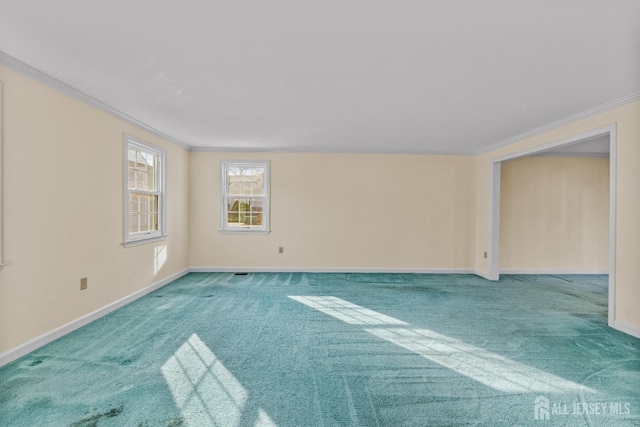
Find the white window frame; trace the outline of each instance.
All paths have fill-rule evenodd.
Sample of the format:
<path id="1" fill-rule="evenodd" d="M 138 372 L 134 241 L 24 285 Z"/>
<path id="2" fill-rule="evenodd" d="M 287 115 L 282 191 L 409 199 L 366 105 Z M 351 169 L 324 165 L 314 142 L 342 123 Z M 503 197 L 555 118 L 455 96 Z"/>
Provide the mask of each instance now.
<path id="1" fill-rule="evenodd" d="M 124 225 L 123 229 L 124 237 L 124 246 L 126 247 L 163 240 L 167 238 L 166 229 L 166 150 L 138 139 L 130 135 L 124 134 L 123 153 L 123 173 Z M 155 180 L 157 188 L 154 194 L 158 194 L 158 230 L 136 233 L 130 233 L 129 228 L 130 208 L 129 203 L 131 190 L 128 187 L 128 150 L 131 148 L 142 151 L 157 156 L 157 164 Z"/>
<path id="2" fill-rule="evenodd" d="M 224 160 L 221 163 L 221 173 L 220 212 L 220 227 L 219 232 L 223 234 L 270 234 L 270 161 Z M 259 168 L 265 168 L 264 185 L 264 195 L 259 197 L 263 198 L 262 226 L 251 226 L 241 227 L 228 225 L 228 206 L 227 199 L 230 197 L 238 197 L 228 195 L 228 169 L 232 167 Z"/>

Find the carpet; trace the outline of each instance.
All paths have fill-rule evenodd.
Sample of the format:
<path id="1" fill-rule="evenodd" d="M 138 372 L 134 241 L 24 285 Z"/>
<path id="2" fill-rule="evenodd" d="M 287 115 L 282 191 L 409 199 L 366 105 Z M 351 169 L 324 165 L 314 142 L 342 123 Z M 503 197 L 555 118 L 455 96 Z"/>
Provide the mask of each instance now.
<path id="1" fill-rule="evenodd" d="M 243 276 L 226 273 L 192 273 L 0 369 L 0 424 L 10 426 L 389 426 L 513 425 L 612 426 L 640 425 L 640 340 L 607 327 L 607 276 L 505 275 L 496 283 L 472 275 L 251 273 Z"/>

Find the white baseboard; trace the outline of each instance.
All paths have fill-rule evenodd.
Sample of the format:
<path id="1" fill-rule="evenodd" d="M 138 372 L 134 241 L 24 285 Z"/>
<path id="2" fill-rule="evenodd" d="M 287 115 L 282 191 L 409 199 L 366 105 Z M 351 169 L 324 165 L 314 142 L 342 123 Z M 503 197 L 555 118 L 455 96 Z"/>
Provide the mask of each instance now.
<path id="1" fill-rule="evenodd" d="M 86 325 L 99 318 L 147 294 L 156 290 L 181 277 L 189 273 L 190 269 L 185 269 L 164 279 L 131 294 L 90 313 L 52 330 L 0 355 L 0 366 L 3 366 L 79 328 Z"/>
<path id="2" fill-rule="evenodd" d="M 472 273 L 478 276 L 487 280 L 489 280 L 493 281 L 488 274 L 478 270 L 476 270 Z"/>
<path id="3" fill-rule="evenodd" d="M 5 365 L 61 337 L 106 315 L 127 304 L 148 294 L 191 272 L 294 272 L 325 273 L 336 272 L 365 273 L 407 273 L 430 274 L 474 274 L 474 270 L 462 269 L 405 269 L 383 268 L 287 268 L 235 267 L 196 267 L 183 270 L 90 313 L 52 330 L 0 355 L 0 367 Z"/>
<path id="4" fill-rule="evenodd" d="M 594 270 L 572 269 L 504 269 L 500 270 L 500 274 L 530 274 L 543 275 L 547 274 L 564 275 L 605 275 L 610 272 L 607 270 Z"/>
<path id="5" fill-rule="evenodd" d="M 295 268 L 285 267 L 287 268 L 267 267 L 192 267 L 189 271 L 200 273 L 230 272 L 251 273 L 345 273 L 384 273 L 443 274 L 477 274 L 473 269 L 434 269 L 412 268 L 328 268 L 321 267 Z"/>
<path id="6" fill-rule="evenodd" d="M 191 272 L 201 273 L 224 272 L 256 272 L 275 273 L 279 272 L 286 273 L 298 272 L 303 273 L 396 273 L 419 274 L 473 274 L 481 277 L 490 280 L 483 272 L 471 269 L 435 269 L 413 268 L 284 268 L 262 267 L 192 267 L 183 270 L 105 306 L 95 311 L 46 333 L 0 355 L 0 366 L 3 366 L 97 319 L 166 285 Z M 607 274 L 607 272 L 598 270 L 591 271 L 559 270 L 502 270 L 501 274 Z M 631 335 L 640 338 L 640 329 L 615 320 L 613 328 Z"/>
<path id="7" fill-rule="evenodd" d="M 626 323 L 619 321 L 615 320 L 613 324 L 613 328 L 625 333 L 626 333 L 637 338 L 640 338 L 640 328 L 626 324 Z"/>

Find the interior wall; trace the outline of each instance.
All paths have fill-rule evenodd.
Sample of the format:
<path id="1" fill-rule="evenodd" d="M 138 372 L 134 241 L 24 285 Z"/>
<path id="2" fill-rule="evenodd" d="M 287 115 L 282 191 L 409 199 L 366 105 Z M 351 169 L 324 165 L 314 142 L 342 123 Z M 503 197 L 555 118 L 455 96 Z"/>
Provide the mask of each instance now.
<path id="1" fill-rule="evenodd" d="M 500 269 L 531 272 L 563 271 L 589 273 L 608 272 L 609 264 L 609 157 L 560 157 L 532 156 L 503 162 L 501 172 L 500 253 Z"/>
<path id="2" fill-rule="evenodd" d="M 475 163 L 474 156 L 456 156 L 345 154 L 240 153 L 191 152 L 191 266 L 196 268 L 379 269 L 460 269 L 473 270 Z M 271 233 L 267 235 L 223 235 L 218 232 L 220 216 L 220 168 L 222 159 L 233 160 L 240 159 L 271 160 Z M 284 246 L 284 254 L 278 254 L 278 246 Z"/>
<path id="3" fill-rule="evenodd" d="M 3 251 L 5 265 L 0 272 L 0 354 L 144 288 L 193 267 L 337 269 L 342 268 L 452 269 L 488 272 L 488 261 L 481 255 L 488 249 L 491 159 L 614 123 L 618 125 L 616 266 L 616 318 L 619 325 L 640 331 L 640 288 L 637 284 L 640 248 L 640 192 L 636 191 L 640 176 L 640 103 L 632 104 L 478 156 L 251 153 L 191 153 L 137 127 L 1 66 L 0 79 L 3 84 L 3 163 L 2 167 Z M 168 238 L 162 242 L 126 248 L 122 247 L 122 137 L 124 132 L 167 149 Z M 270 159 L 272 170 L 272 232 L 265 236 L 219 235 L 219 197 L 220 159 Z M 88 277 L 89 289 L 79 291 L 80 277 Z M 284 254 L 278 254 L 278 246 L 285 246 Z"/>
<path id="4" fill-rule="evenodd" d="M 583 133 L 615 123 L 617 130 L 617 152 L 614 160 L 617 166 L 615 176 L 617 188 L 616 200 L 615 265 L 614 273 L 616 293 L 613 301 L 615 312 L 614 326 L 640 337 L 640 287 L 637 282 L 640 275 L 640 228 L 637 223 L 640 216 L 640 194 L 638 187 L 640 176 L 640 102 L 635 102 L 570 124 L 479 155 L 477 159 L 476 220 L 476 269 L 479 274 L 489 275 L 489 259 L 483 258 L 483 251 L 488 251 L 490 238 L 491 180 L 492 160 Z"/>
<path id="5" fill-rule="evenodd" d="M 14 348 L 189 267 L 188 180 L 189 152 L 130 124 L 4 67 L 0 67 L 0 80 L 3 85 L 3 190 L 3 252 L 5 265 L 0 272 L 0 354 Z M 167 220 L 168 238 L 163 242 L 123 248 L 123 132 L 167 149 Z M 81 277 L 88 277 L 88 290 L 80 291 Z"/>

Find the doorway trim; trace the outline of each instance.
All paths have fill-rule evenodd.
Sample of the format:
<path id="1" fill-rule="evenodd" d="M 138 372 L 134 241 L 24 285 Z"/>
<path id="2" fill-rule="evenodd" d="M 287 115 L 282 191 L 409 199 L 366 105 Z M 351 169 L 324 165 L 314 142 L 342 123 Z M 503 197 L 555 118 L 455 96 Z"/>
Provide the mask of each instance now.
<path id="1" fill-rule="evenodd" d="M 609 251 L 608 296 L 608 325 L 613 328 L 616 320 L 615 311 L 615 283 L 616 201 L 617 153 L 617 123 L 608 125 L 561 139 L 495 158 L 491 160 L 490 222 L 489 227 L 489 270 L 488 279 L 493 280 L 499 280 L 500 270 L 499 262 L 500 252 L 500 190 L 501 166 L 502 162 L 527 156 L 578 143 L 585 140 L 609 134 L 610 153 L 609 162 L 610 166 L 609 177 Z"/>

